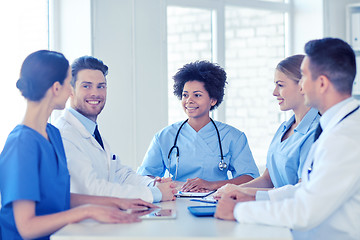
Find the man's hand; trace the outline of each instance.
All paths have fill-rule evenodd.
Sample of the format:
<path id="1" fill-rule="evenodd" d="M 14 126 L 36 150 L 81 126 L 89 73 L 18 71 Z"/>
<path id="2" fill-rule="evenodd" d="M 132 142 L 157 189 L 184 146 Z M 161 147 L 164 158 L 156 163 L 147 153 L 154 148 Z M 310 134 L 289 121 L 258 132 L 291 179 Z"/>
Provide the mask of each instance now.
<path id="1" fill-rule="evenodd" d="M 156 183 L 156 185 L 154 186 L 158 187 L 162 194 L 162 198 L 161 201 L 171 201 L 175 200 L 175 198 L 174 194 L 177 193 L 176 187 L 176 183 L 175 183 L 171 181 L 167 181 L 167 182 Z"/>
<path id="2" fill-rule="evenodd" d="M 155 187 L 156 183 L 163 183 L 170 182 L 173 180 L 169 177 L 167 178 L 161 177 L 163 178 L 159 177 L 155 177 L 154 179 L 154 183 L 153 187 L 154 185 Z"/>
<path id="3" fill-rule="evenodd" d="M 239 189 L 238 185 L 232 184 L 227 184 L 223 186 L 216 191 L 213 196 L 216 199 L 220 199 L 222 196 L 223 195 L 233 191 Z"/>
<path id="4" fill-rule="evenodd" d="M 216 211 L 215 216 L 217 218 L 228 220 L 235 220 L 234 215 L 234 209 L 236 204 L 240 202 L 253 201 L 255 200 L 255 197 L 251 194 L 246 193 L 246 188 L 242 188 L 244 189 L 236 190 L 232 191 L 228 193 L 222 195 L 221 199 L 218 202 Z"/>
<path id="5" fill-rule="evenodd" d="M 214 216 L 217 218 L 227 220 L 235 220 L 233 212 L 234 210 L 234 208 L 237 203 L 237 201 L 228 195 L 224 194 L 220 200 L 218 202 L 215 214 Z"/>

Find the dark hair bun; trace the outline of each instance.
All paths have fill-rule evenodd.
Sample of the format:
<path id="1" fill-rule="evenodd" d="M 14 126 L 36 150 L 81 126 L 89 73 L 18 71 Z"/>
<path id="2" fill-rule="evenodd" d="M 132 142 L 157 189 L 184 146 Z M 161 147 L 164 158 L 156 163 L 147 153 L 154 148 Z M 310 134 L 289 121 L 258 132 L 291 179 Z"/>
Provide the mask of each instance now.
<path id="1" fill-rule="evenodd" d="M 35 101 L 36 101 L 40 100 L 43 96 L 43 93 L 38 91 L 33 91 L 35 90 L 33 87 L 33 82 L 35 83 L 36 81 L 32 79 L 28 78 L 21 77 L 17 82 L 16 85 L 17 87 L 25 98 L 28 99 Z"/>
<path id="2" fill-rule="evenodd" d="M 16 86 L 22 93 L 25 87 L 26 89 L 26 84 L 22 78 L 19 78 L 16 83 Z"/>
<path id="3" fill-rule="evenodd" d="M 31 83 L 25 79 L 23 78 L 21 78 L 17 81 L 16 86 L 20 91 L 24 97 L 28 99 L 32 97 L 30 96 L 32 91 L 31 87 Z"/>
<path id="4" fill-rule="evenodd" d="M 39 50 L 27 56 L 22 65 L 20 73 L 20 78 L 17 82 L 16 85 L 26 99 L 33 101 L 40 101 L 44 97 L 47 90 L 56 82 L 62 84 L 67 76 L 69 67 L 68 61 L 63 54 L 57 52 L 46 50 Z"/>

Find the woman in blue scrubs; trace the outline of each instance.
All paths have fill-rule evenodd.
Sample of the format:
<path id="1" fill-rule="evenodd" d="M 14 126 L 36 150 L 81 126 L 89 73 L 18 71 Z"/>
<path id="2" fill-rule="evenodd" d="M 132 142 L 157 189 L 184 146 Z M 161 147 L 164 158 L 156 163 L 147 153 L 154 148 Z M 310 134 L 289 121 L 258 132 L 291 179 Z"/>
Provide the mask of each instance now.
<path id="1" fill-rule="evenodd" d="M 138 173 L 142 175 L 157 176 L 163 177 L 167 171 L 172 175 L 173 180 L 185 182 L 182 188 L 183 191 L 203 192 L 217 189 L 227 183 L 241 184 L 249 181 L 259 176 L 258 170 L 249 147 L 245 134 L 234 127 L 211 119 L 209 113 L 221 104 L 223 99 L 226 80 L 226 73 L 221 67 L 206 61 L 198 61 L 184 65 L 174 76 L 174 93 L 181 101 L 183 109 L 188 116 L 187 120 L 175 123 L 163 129 L 155 135 L 144 158 L 142 165 L 138 168 Z M 228 179 L 228 171 L 232 173 L 233 179 Z"/>
<path id="2" fill-rule="evenodd" d="M 0 157 L 0 172 L 1 208 L 0 217 L 1 235 L 2 239 L 49 239 L 49 235 L 67 224 L 77 222 L 87 218 L 92 218 L 101 222 L 114 223 L 130 222 L 139 221 L 136 216 L 127 214 L 119 209 L 124 209 L 142 206 L 154 207 L 154 205 L 138 200 L 96 197 L 74 194 L 70 194 L 70 177 L 67 167 L 66 158 L 60 134 L 57 128 L 47 122 L 53 109 L 63 109 L 68 98 L 71 93 L 71 72 L 67 59 L 60 53 L 44 50 L 31 53 L 25 60 L 22 66 L 19 80 L 16 85 L 27 101 L 27 106 L 25 116 L 21 124 L 15 127 L 8 137 Z"/>
<path id="3" fill-rule="evenodd" d="M 284 111 L 292 110 L 294 114 L 289 120 L 281 124 L 274 136 L 269 148 L 267 156 L 267 167 L 262 176 L 247 183 L 239 186 L 229 184 L 219 189 L 215 196 L 219 197 L 223 194 L 239 187 L 248 194 L 250 198 L 261 198 L 261 190 L 267 190 L 284 186 L 289 184 L 294 185 L 299 182 L 301 176 L 302 168 L 314 139 L 314 134 L 320 118 L 318 111 L 305 105 L 303 96 L 300 92 L 301 88 L 299 84 L 301 77 L 300 68 L 304 55 L 294 55 L 283 60 L 276 67 L 274 80 L 275 86 L 273 94 L 277 99 L 281 110 Z"/>

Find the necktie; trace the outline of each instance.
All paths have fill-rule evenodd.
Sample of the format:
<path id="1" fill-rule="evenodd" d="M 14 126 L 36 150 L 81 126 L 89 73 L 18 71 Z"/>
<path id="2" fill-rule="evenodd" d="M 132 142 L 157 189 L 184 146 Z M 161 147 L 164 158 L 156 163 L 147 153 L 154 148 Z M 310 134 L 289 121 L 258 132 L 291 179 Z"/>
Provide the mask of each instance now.
<path id="1" fill-rule="evenodd" d="M 95 138 L 99 144 L 100 144 L 103 149 L 104 149 L 103 142 L 101 138 L 100 134 L 98 130 L 98 126 L 96 124 L 96 127 L 94 133 Z"/>
<path id="2" fill-rule="evenodd" d="M 322 129 L 320 123 L 319 123 L 316 129 L 314 137 L 314 142 L 318 139 L 322 132 Z M 314 160 L 312 160 L 310 167 L 308 169 L 308 179 L 310 178 L 310 174 L 313 169 Z"/>
<path id="3" fill-rule="evenodd" d="M 320 123 L 319 123 L 316 129 L 314 138 L 314 142 L 318 139 L 322 132 L 322 129 Z"/>

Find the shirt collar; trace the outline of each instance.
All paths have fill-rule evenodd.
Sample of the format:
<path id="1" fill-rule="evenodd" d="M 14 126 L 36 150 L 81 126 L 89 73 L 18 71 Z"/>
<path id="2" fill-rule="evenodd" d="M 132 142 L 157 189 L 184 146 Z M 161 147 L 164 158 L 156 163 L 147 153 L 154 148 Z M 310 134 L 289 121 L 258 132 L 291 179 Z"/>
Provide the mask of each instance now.
<path id="1" fill-rule="evenodd" d="M 334 116 L 339 112 L 341 108 L 342 108 L 347 104 L 352 101 L 353 101 L 353 98 L 351 97 L 348 98 L 336 104 L 330 108 L 324 113 L 320 119 L 320 124 L 323 130 L 324 130 Z"/>
<path id="2" fill-rule="evenodd" d="M 318 110 L 314 108 L 311 108 L 306 114 L 298 125 L 295 129 L 294 131 L 296 131 L 305 135 L 308 131 L 311 126 L 311 123 L 316 119 L 319 114 Z"/>
<path id="3" fill-rule="evenodd" d="M 80 113 L 74 109 L 70 107 L 69 106 L 69 111 L 80 121 L 89 132 L 92 136 L 94 134 L 95 128 L 97 124 L 98 123 L 94 122 Z"/>
<path id="4" fill-rule="evenodd" d="M 298 132 L 302 134 L 306 134 L 311 126 L 311 124 L 317 116 L 318 114 L 319 116 L 318 110 L 314 108 L 311 108 L 306 114 L 298 125 L 294 130 L 294 132 Z M 295 120 L 295 115 L 293 115 L 284 125 L 283 132 L 284 132 L 291 127 Z"/>
<path id="5" fill-rule="evenodd" d="M 283 131 L 282 132 L 288 131 L 286 130 L 289 129 L 295 120 L 295 115 L 293 115 L 289 120 L 284 123 Z"/>

